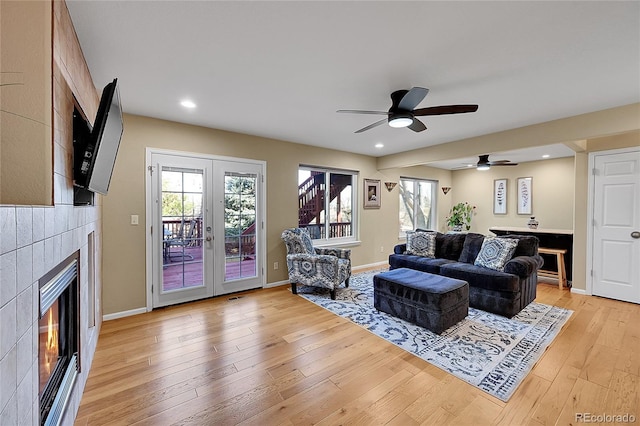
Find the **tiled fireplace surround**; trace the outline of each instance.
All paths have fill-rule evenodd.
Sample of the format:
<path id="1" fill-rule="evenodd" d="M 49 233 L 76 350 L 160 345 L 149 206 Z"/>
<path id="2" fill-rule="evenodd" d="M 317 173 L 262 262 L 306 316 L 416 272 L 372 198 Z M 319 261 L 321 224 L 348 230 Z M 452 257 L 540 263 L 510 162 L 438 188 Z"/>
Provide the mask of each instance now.
<path id="1" fill-rule="evenodd" d="M 73 425 L 95 349 L 102 316 L 100 297 L 101 291 L 101 259 L 102 235 L 100 197 L 96 199 L 98 205 L 91 207 L 74 207 L 72 183 L 72 117 L 74 97 L 88 117 L 94 118 L 98 101 L 97 92 L 88 71 L 65 4 L 61 1 L 53 1 L 53 113 L 54 207 L 0 205 L 0 425 L 31 425 L 39 423 L 38 370 L 38 310 L 39 296 L 38 279 L 72 253 L 80 249 L 80 340 L 82 370 L 77 379 L 62 424 Z M 95 326 L 89 328 L 89 290 L 88 257 L 93 255 L 95 268 Z M 89 252 L 89 236 L 92 232 L 94 253 Z"/>

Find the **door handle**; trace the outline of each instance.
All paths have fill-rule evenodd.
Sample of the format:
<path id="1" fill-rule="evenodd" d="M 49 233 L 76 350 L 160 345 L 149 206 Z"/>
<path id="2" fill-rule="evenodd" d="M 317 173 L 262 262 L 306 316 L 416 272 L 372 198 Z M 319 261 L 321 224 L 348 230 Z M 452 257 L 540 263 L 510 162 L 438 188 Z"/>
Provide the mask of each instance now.
<path id="1" fill-rule="evenodd" d="M 210 236 L 208 236 L 204 239 L 208 242 L 210 242 L 212 239 L 212 237 Z"/>
<path id="2" fill-rule="evenodd" d="M 630 234 L 632 238 L 636 239 L 640 238 L 640 231 L 632 231 L 634 232 L 630 232 L 632 233 Z"/>

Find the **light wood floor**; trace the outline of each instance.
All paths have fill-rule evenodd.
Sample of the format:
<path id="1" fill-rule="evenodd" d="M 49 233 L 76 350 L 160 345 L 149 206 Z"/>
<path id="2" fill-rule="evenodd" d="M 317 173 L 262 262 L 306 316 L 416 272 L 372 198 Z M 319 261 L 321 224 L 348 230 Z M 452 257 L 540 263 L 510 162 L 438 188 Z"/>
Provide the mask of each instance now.
<path id="1" fill-rule="evenodd" d="M 154 425 L 186 424 L 195 425 L 386 424 L 395 425 L 440 424 L 473 425 L 576 425 L 576 413 L 619 415 L 631 413 L 640 424 L 640 305 L 572 294 L 554 284 L 538 284 L 538 302 L 574 309 L 575 313 L 507 404 L 381 339 L 358 326 L 290 293 L 287 286 L 238 294 L 238 298 L 221 297 L 160 310 L 104 323 L 77 419 L 76 425 L 129 424 Z"/>

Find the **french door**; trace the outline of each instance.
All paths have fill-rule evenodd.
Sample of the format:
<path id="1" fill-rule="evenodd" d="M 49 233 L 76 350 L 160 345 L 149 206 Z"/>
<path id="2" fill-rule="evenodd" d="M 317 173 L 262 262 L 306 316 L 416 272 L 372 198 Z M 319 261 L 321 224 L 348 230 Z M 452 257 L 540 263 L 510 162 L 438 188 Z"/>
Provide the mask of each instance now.
<path id="1" fill-rule="evenodd" d="M 262 191 L 263 164 L 249 161 L 220 159 L 198 156 L 191 154 L 160 151 L 149 151 L 147 155 L 150 182 L 147 186 L 148 215 L 149 229 L 148 266 L 150 281 L 148 285 L 148 307 L 155 308 L 259 287 L 263 286 L 263 236 Z"/>

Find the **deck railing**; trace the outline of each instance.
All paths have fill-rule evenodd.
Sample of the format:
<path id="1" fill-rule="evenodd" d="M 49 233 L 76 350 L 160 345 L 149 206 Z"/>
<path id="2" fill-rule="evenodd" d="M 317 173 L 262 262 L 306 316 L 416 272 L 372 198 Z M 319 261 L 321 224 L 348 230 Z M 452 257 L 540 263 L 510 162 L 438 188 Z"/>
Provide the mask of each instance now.
<path id="1" fill-rule="evenodd" d="M 202 246 L 203 237 L 202 226 L 202 219 L 198 217 L 185 217 L 184 219 L 180 218 L 163 218 L 163 227 L 165 240 L 181 238 L 188 242 L 188 246 L 194 247 L 198 246 Z M 228 257 L 241 256 L 255 256 L 255 243 L 256 239 L 255 232 L 255 226 L 251 226 L 242 234 L 238 236 L 225 236 L 225 255 Z"/>
<path id="2" fill-rule="evenodd" d="M 202 219 L 198 217 L 186 217 L 182 218 L 163 218 L 163 230 L 165 239 L 170 239 L 181 238 L 187 241 L 190 240 L 189 246 L 201 246 L 203 237 L 202 228 Z"/>
<path id="3" fill-rule="evenodd" d="M 348 237 L 352 236 L 352 222 L 336 222 L 329 224 L 329 234 L 328 238 L 333 238 Z M 315 224 L 299 224 L 299 227 L 307 229 L 312 239 L 316 239 L 325 238 L 324 233 L 325 226 L 322 224 L 317 225 Z"/>

